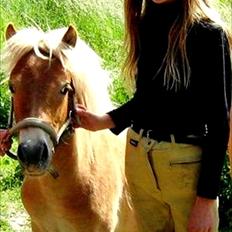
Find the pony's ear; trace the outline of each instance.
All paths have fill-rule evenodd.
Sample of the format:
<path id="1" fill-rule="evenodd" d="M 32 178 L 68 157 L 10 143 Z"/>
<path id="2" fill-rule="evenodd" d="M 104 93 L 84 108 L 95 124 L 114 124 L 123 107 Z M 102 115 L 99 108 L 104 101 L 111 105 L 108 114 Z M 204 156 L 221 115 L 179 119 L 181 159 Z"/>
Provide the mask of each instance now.
<path id="1" fill-rule="evenodd" d="M 7 40 L 11 38 L 15 33 L 16 35 L 16 31 L 13 25 L 13 24 L 10 23 L 7 27 L 5 35 L 6 39 Z"/>
<path id="2" fill-rule="evenodd" d="M 77 39 L 77 32 L 75 28 L 71 25 L 70 25 L 62 39 L 62 43 L 63 42 L 73 47 L 75 47 Z"/>

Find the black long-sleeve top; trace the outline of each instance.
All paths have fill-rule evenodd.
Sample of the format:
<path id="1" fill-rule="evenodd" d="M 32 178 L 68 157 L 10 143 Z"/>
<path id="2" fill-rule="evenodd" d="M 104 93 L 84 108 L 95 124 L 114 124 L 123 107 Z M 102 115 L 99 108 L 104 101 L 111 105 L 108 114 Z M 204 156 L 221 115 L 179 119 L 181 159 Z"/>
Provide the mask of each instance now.
<path id="1" fill-rule="evenodd" d="M 116 135 L 133 123 L 143 128 L 151 129 L 162 134 L 200 134 L 205 135 L 202 147 L 203 152 L 202 157 L 202 163 L 197 192 L 199 196 L 215 199 L 219 192 L 220 178 L 226 152 L 229 134 L 229 112 L 231 101 L 231 83 L 232 75 L 229 44 L 224 32 L 221 28 L 208 22 L 199 22 L 194 24 L 189 31 L 187 38 L 187 53 L 191 69 L 190 84 L 187 89 L 183 86 L 177 91 L 174 89 L 167 90 L 163 83 L 164 69 L 155 76 L 160 67 L 167 50 L 168 42 L 168 34 L 171 26 L 178 14 L 179 9 L 177 5 L 170 4 L 166 5 L 160 4 L 151 3 L 146 14 L 141 21 L 140 36 L 140 56 L 138 62 L 138 70 L 137 75 L 136 90 L 133 98 L 120 107 L 108 113 L 116 125 L 112 130 Z"/>

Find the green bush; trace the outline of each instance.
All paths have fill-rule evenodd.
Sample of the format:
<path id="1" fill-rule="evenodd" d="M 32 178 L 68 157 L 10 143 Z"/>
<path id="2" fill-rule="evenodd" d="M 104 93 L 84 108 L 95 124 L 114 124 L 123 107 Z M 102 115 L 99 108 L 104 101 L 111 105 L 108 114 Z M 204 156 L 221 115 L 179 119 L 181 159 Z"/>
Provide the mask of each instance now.
<path id="1" fill-rule="evenodd" d="M 219 207 L 220 225 L 220 229 L 225 232 L 231 232 L 232 230 L 232 181 L 230 176 L 229 161 L 228 157 L 227 155 L 225 162 L 222 174 L 221 181 L 221 190 L 219 196 Z"/>
<path id="2" fill-rule="evenodd" d="M 0 174 L 1 191 L 5 191 L 8 189 L 12 189 L 16 188 L 21 187 L 22 182 L 23 178 L 22 169 L 18 162 L 17 162 L 14 160 L 9 159 L 8 157 L 1 158 L 0 163 L 0 164 L 2 168 Z"/>
<path id="3" fill-rule="evenodd" d="M 0 80 L 1 85 L 0 86 L 0 120 L 0 128 L 4 128 L 7 126 L 9 111 L 10 113 L 10 97 L 8 89 L 8 82 L 3 80 L 6 78 L 2 72 L 0 72 Z M 5 82 L 3 83 L 1 83 L 1 82 Z"/>

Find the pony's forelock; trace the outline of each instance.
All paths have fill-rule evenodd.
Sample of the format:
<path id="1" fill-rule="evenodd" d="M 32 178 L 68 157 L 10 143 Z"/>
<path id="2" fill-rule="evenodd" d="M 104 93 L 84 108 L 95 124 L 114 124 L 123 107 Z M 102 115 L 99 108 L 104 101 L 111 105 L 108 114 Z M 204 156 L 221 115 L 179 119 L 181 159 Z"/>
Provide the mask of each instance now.
<path id="1" fill-rule="evenodd" d="M 41 30 L 34 28 L 27 28 L 19 31 L 13 36 L 5 42 L 4 47 L 1 53 L 1 63 L 4 70 L 7 74 L 7 75 L 11 75 L 10 74 L 19 60 L 34 47 L 35 44 L 38 44 L 38 41 L 42 39 L 44 34 Z"/>

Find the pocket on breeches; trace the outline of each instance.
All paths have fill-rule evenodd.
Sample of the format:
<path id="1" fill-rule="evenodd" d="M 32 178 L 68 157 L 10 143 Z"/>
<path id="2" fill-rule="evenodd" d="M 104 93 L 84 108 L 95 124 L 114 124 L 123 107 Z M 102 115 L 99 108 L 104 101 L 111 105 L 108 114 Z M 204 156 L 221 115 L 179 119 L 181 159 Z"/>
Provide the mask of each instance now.
<path id="1" fill-rule="evenodd" d="M 178 148 L 176 152 L 174 152 L 174 157 L 171 158 L 169 163 L 170 175 L 171 180 L 170 183 L 175 186 L 175 190 L 182 193 L 196 191 L 201 165 L 202 155 L 202 151 L 200 147 L 189 145 L 190 146 L 182 147 Z"/>

